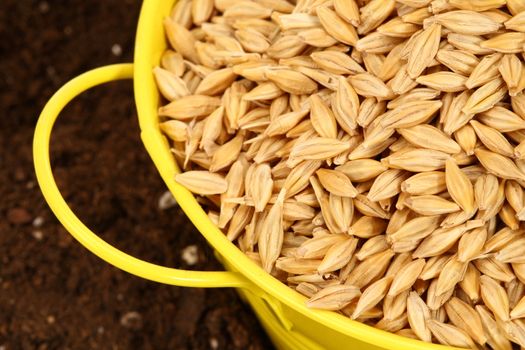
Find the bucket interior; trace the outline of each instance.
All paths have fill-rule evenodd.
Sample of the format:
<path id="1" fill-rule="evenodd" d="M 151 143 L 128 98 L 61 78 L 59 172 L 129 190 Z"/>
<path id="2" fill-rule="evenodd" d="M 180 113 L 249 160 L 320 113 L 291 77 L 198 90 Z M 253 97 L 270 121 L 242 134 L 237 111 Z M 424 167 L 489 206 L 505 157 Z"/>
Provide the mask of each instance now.
<path id="1" fill-rule="evenodd" d="M 397 349 L 401 350 L 420 349 L 434 350 L 454 349 L 442 345 L 426 343 L 392 334 L 352 320 L 338 313 L 308 309 L 305 305 L 306 298 L 271 276 L 255 264 L 227 239 L 225 235 L 212 223 L 193 195 L 174 180 L 174 175 L 180 171 L 171 154 L 169 143 L 160 131 L 157 111 L 160 100 L 152 72 L 153 67 L 159 64 L 160 58 L 167 45 L 162 22 L 164 17 L 168 16 L 176 0 L 145 0 L 142 9 L 137 31 L 134 63 L 135 67 L 134 82 L 135 99 L 137 107 L 143 142 L 164 181 L 188 217 L 217 252 L 227 270 L 238 271 L 253 283 L 252 292 L 242 291 L 244 298 L 250 303 L 277 346 L 281 349 L 313 349 Z M 274 323 L 278 321 L 271 308 L 265 305 L 264 298 L 279 310 L 280 316 L 286 318 L 288 327 L 276 327 Z M 278 341 L 283 337 L 294 338 L 288 342 L 284 340 Z"/>

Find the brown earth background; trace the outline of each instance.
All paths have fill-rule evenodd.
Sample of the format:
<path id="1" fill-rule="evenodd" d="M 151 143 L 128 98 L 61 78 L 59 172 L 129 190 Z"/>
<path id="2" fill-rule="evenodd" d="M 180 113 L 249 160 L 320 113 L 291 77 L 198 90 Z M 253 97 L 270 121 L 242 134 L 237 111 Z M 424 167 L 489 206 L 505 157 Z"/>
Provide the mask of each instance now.
<path id="1" fill-rule="evenodd" d="M 34 176 L 31 148 L 33 131 L 40 110 L 55 91 L 68 80 L 85 71 L 102 65 L 132 60 L 135 31 L 141 2 L 136 0 L 58 1 L 0 0 L 0 157 L 0 350 L 29 349 L 271 349 L 270 344 L 249 308 L 243 305 L 233 290 L 185 289 L 148 282 L 120 271 L 95 257 L 71 238 L 54 217 L 42 197 Z M 161 210 L 157 203 L 166 189 L 140 142 L 131 81 L 106 85 L 85 93 L 65 110 L 55 128 L 51 148 L 54 173 L 67 201 L 83 221 L 106 240 L 134 256 L 159 264 L 190 269 L 215 270 L 221 268 L 203 239 L 177 207 Z M 196 262 L 182 256 L 188 247 L 196 248 Z"/>

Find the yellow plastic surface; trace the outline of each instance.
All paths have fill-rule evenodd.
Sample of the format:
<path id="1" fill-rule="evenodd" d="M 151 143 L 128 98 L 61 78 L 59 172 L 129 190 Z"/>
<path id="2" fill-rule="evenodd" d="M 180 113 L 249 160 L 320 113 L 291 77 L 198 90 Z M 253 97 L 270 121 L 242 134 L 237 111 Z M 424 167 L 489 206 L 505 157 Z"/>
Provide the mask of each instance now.
<path id="1" fill-rule="evenodd" d="M 51 208 L 69 232 L 81 243 L 104 260 L 130 273 L 155 281 L 183 286 L 206 287 L 224 287 L 228 286 L 242 288 L 241 295 L 251 304 L 268 333 L 279 349 L 351 349 L 442 350 L 454 348 L 425 343 L 391 334 L 357 322 L 336 313 L 309 309 L 305 305 L 305 297 L 286 286 L 262 270 L 230 242 L 225 236 L 209 219 L 192 194 L 174 181 L 174 174 L 180 172 L 170 152 L 168 143 L 159 130 L 157 110 L 159 103 L 159 97 L 152 73 L 152 68 L 157 65 L 166 45 L 161 19 L 168 15 L 175 1 L 145 0 L 141 12 L 136 39 L 134 66 L 134 88 L 143 142 L 164 181 L 186 214 L 202 234 L 216 250 L 221 260 L 228 270 L 237 272 L 192 272 L 162 267 L 138 260 L 112 247 L 92 233 L 71 211 L 61 196 L 53 179 L 49 162 L 49 138 L 54 121 L 61 110 L 72 98 L 88 88 L 107 81 L 132 77 L 132 65 L 117 65 L 97 69 L 80 76 L 64 86 L 49 102 L 42 113 L 35 132 L 34 149 L 34 158 L 38 181 Z"/>
<path id="2" fill-rule="evenodd" d="M 133 64 L 118 64 L 92 70 L 77 77 L 69 82 L 56 92 L 44 108 L 41 114 L 36 127 L 33 148 L 34 161 L 37 179 L 47 202 L 57 217 L 68 231 L 83 245 L 101 258 L 128 272 L 144 278 L 163 283 L 182 286 L 195 287 L 246 287 L 248 283 L 244 277 L 238 273 L 228 272 L 208 272 L 188 271 L 169 268 L 149 263 L 135 258 L 115 248 L 104 241 L 86 227 L 71 210 L 60 193 L 52 174 L 49 156 L 49 141 L 53 126 L 61 110 L 75 97 L 84 91 L 94 86 L 107 82 L 122 79 L 131 79 L 133 75 Z"/>

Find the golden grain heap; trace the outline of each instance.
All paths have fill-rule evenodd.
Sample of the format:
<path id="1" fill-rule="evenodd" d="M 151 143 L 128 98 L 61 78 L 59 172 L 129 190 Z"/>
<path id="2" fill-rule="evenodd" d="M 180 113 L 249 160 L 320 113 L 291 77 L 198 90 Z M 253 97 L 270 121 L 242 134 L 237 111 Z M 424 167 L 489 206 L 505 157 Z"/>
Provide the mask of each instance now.
<path id="1" fill-rule="evenodd" d="M 173 154 L 184 171 L 175 180 L 197 195 L 213 221 L 246 255 L 282 282 L 308 297 L 308 307 L 335 311 L 372 326 L 412 338 L 466 348 L 484 346 L 499 350 L 512 349 L 512 342 L 525 347 L 525 165 L 525 73 L 524 62 L 525 28 L 525 0 L 179 0 L 164 25 L 172 50 L 166 51 L 154 72 L 161 94 L 169 101 L 159 109 L 162 130 L 172 140 Z"/>

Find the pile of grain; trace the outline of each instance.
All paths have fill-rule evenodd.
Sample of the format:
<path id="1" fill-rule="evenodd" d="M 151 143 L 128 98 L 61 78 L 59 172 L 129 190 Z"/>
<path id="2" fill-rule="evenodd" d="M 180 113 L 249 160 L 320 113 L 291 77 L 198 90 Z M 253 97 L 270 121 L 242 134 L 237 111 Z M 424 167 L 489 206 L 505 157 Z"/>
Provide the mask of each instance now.
<path id="1" fill-rule="evenodd" d="M 160 91 L 169 103 L 159 109 L 162 130 L 173 142 L 173 154 L 185 171 L 175 179 L 198 196 L 210 217 L 239 248 L 266 271 L 306 296 L 310 307 L 337 311 L 364 323 L 408 337 L 468 348 L 483 344 L 495 349 L 511 349 L 511 342 L 525 347 L 525 198 L 525 73 L 523 58 L 525 39 L 525 1 L 517 0 L 179 0 L 164 24 L 171 46 L 154 72 Z"/>

